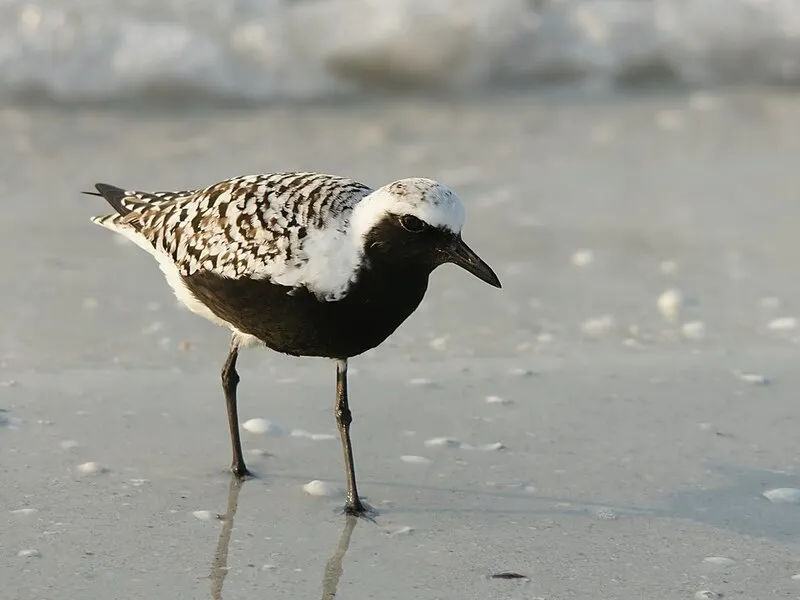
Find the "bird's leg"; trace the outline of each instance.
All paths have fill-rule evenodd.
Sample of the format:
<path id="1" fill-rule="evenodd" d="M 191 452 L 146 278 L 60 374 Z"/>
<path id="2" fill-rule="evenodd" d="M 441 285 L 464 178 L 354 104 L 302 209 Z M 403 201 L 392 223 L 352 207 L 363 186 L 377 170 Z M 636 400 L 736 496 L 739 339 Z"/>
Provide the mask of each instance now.
<path id="1" fill-rule="evenodd" d="M 242 479 L 252 475 L 246 467 L 242 451 L 238 419 L 237 398 L 237 389 L 239 378 L 236 367 L 240 343 L 235 333 L 232 338 L 229 353 L 223 366 L 221 376 L 227 411 L 233 455 L 231 470 L 237 478 Z"/>
<path id="2" fill-rule="evenodd" d="M 374 511 L 365 507 L 358 496 L 352 448 L 349 431 L 352 421 L 352 417 L 348 402 L 347 377 L 347 359 L 339 359 L 337 363 L 336 392 L 335 415 L 337 424 L 340 434 L 344 455 L 347 483 L 347 491 L 344 512 L 349 515 L 363 517 Z"/>

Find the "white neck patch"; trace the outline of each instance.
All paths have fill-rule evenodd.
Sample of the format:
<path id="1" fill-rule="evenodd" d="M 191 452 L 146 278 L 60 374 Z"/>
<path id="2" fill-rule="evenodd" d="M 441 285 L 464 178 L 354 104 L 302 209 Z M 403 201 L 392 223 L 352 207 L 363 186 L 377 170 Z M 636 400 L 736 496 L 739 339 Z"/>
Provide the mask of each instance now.
<path id="1" fill-rule="evenodd" d="M 442 228 L 455 233 L 460 233 L 465 217 L 465 210 L 461 201 L 451 189 L 433 180 L 421 178 L 410 178 L 397 181 L 374 191 L 357 202 L 349 216 L 337 221 L 327 228 L 309 231 L 304 249 L 307 260 L 302 266 L 288 269 L 272 278 L 274 282 L 288 286 L 304 286 L 321 300 L 334 301 L 344 297 L 353 283 L 364 260 L 364 244 L 366 236 L 387 215 L 414 215 L 431 226 Z"/>
<path id="2" fill-rule="evenodd" d="M 461 231 L 465 218 L 465 209 L 463 203 L 450 188 L 434 180 L 423 178 L 408 178 L 393 182 L 376 190 L 364 198 L 354 207 L 350 220 L 352 234 L 360 241 L 387 215 L 413 215 L 433 227 L 442 228 L 457 234 Z"/>

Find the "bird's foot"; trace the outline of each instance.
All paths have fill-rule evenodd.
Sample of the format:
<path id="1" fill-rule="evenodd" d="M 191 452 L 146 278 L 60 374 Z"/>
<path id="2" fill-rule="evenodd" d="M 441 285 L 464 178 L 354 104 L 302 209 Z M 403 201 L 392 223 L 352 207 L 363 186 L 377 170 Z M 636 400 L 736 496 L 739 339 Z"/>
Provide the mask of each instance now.
<path id="1" fill-rule="evenodd" d="M 348 516 L 352 516 L 365 519 L 375 523 L 375 517 L 379 514 L 374 508 L 367 504 L 362 502 L 358 497 L 353 501 L 347 501 L 341 512 Z"/>
<path id="2" fill-rule="evenodd" d="M 238 480 L 243 481 L 249 479 L 255 478 L 255 475 L 243 464 L 235 464 L 234 462 L 230 469 L 232 473 Z"/>

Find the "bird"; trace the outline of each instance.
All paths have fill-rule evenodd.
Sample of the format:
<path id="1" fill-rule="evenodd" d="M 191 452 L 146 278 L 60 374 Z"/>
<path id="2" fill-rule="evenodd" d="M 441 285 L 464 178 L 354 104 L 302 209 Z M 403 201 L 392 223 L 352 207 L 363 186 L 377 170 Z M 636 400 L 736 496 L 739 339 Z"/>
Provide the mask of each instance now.
<path id="1" fill-rule="evenodd" d="M 194 190 L 145 192 L 97 183 L 94 190 L 82 193 L 103 197 L 115 212 L 91 218 L 93 222 L 125 237 L 153 256 L 178 300 L 192 312 L 231 331 L 230 345 L 221 373 L 233 456 L 230 470 L 238 480 L 252 477 L 243 457 L 238 420 L 237 390 L 240 379 L 235 364 L 242 348 L 258 345 L 289 356 L 331 358 L 337 366 L 334 413 L 343 451 L 347 489 L 343 513 L 363 518 L 376 513 L 358 494 L 350 431 L 352 416 L 349 404 L 347 371 L 350 359 L 380 345 L 416 310 L 425 295 L 432 271 L 445 263 L 455 264 L 496 289 L 502 286 L 496 274 L 463 240 L 461 232 L 465 219 L 465 205 L 452 189 L 435 180 L 411 176 L 374 189 L 348 177 L 309 172 L 279 172 L 237 176 Z"/>

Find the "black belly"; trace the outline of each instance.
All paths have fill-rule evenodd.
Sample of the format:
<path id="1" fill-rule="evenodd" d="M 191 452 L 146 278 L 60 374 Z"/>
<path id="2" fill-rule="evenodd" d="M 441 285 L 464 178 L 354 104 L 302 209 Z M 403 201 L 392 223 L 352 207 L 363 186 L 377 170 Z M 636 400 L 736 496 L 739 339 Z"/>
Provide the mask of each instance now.
<path id="1" fill-rule="evenodd" d="M 183 278 L 190 291 L 217 316 L 230 323 L 238 330 L 256 337 L 273 350 L 291 355 L 348 358 L 362 353 L 382 343 L 419 305 L 427 288 L 429 270 L 397 272 L 379 274 L 367 270 L 342 300 L 331 302 L 320 301 L 304 288 L 294 289 L 254 279 L 232 280 L 208 273 L 199 273 Z"/>

